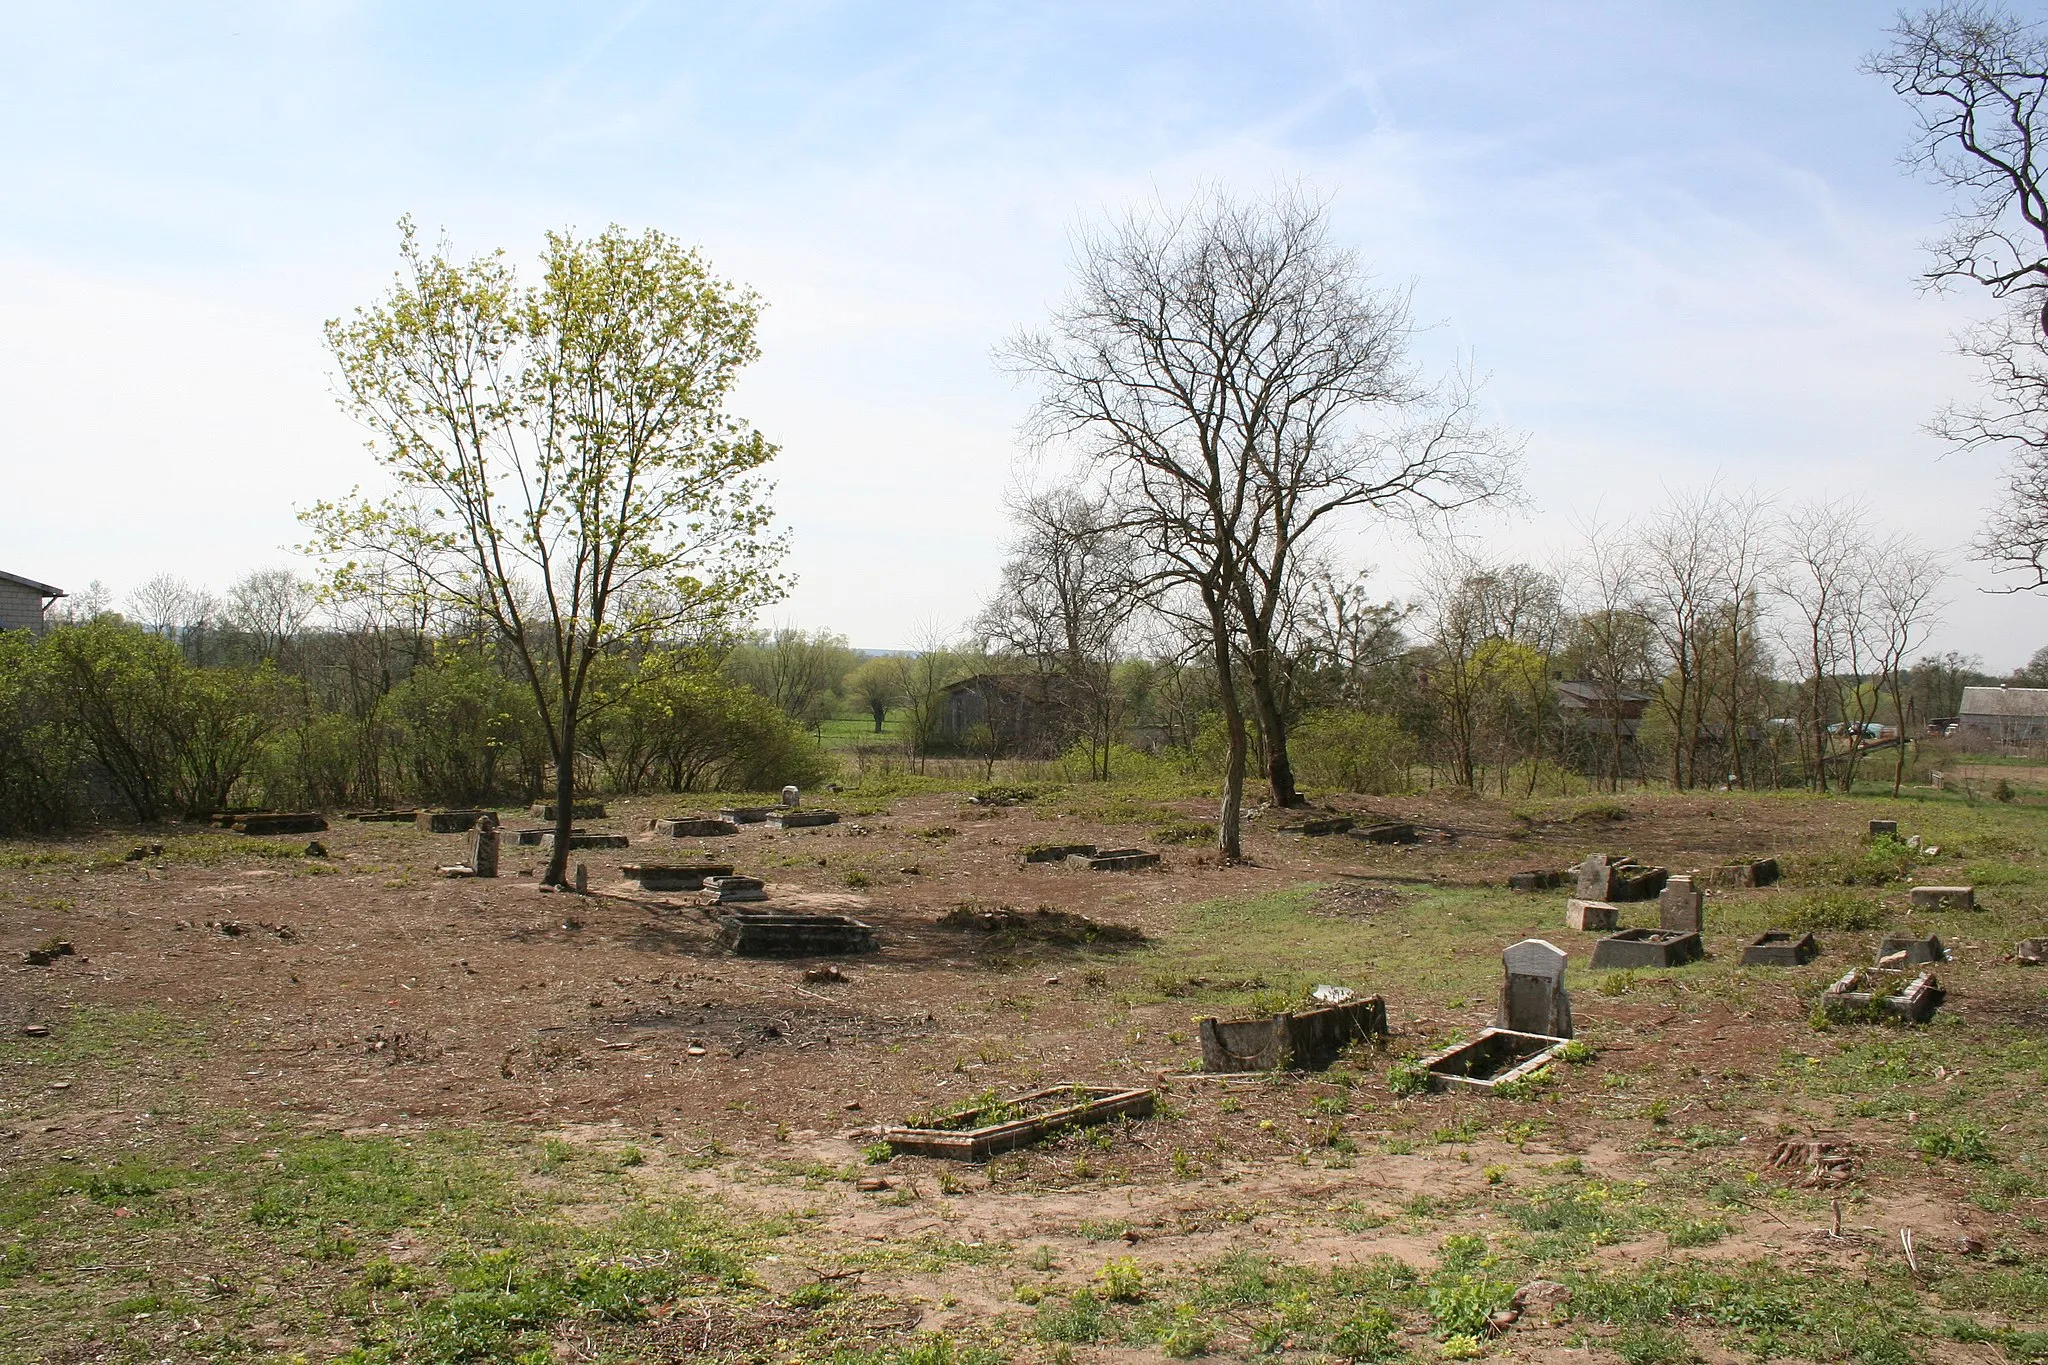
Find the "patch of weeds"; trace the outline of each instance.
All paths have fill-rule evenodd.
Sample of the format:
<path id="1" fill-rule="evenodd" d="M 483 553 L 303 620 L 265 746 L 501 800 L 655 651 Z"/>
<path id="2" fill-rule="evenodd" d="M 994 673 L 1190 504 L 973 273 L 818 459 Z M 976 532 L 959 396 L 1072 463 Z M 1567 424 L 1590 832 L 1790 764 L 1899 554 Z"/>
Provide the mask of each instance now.
<path id="1" fill-rule="evenodd" d="M 1439 1347 L 1441 1358 L 1448 1360 L 1468 1361 L 1482 1359 L 1487 1351 L 1480 1336 L 1470 1333 L 1456 1333 L 1444 1338 Z"/>
<path id="2" fill-rule="evenodd" d="M 1833 888 L 1822 888 L 1801 893 L 1792 900 L 1785 913 L 1791 929 L 1803 931 L 1863 932 L 1883 927 L 1891 918 L 1876 898 L 1867 894 Z"/>
<path id="3" fill-rule="evenodd" d="M 1064 1304 L 1045 1303 L 1039 1307 L 1033 1321 L 1033 1332 L 1042 1342 L 1079 1344 L 1097 1341 L 1105 1334 L 1108 1324 L 1102 1302 L 1090 1289 L 1077 1290 Z"/>
<path id="4" fill-rule="evenodd" d="M 1152 831 L 1152 838 L 1157 842 L 1169 844 L 1195 845 L 1213 843 L 1218 839 L 1218 828 L 1213 822 L 1201 820 L 1177 820 L 1161 825 Z"/>
<path id="5" fill-rule="evenodd" d="M 1583 1065 L 1593 1060 L 1596 1055 L 1595 1050 L 1589 1045 L 1578 1039 L 1574 1039 L 1567 1042 L 1559 1053 L 1559 1059 L 1570 1065 Z"/>
<path id="6" fill-rule="evenodd" d="M 860 890 L 866 889 L 873 885 L 872 879 L 867 873 L 856 870 L 847 872 L 843 878 L 843 882 L 849 889 Z"/>
<path id="7" fill-rule="evenodd" d="M 1182 1304 L 1174 1306 L 1166 1317 L 1153 1328 L 1154 1341 L 1167 1358 L 1180 1359 L 1208 1354 L 1213 1340 L 1213 1332 L 1194 1305 Z"/>
<path id="8" fill-rule="evenodd" d="M 1724 1220 L 1718 1218 L 1686 1219 L 1670 1229 L 1667 1235 L 1672 1248 L 1698 1248 L 1717 1244 L 1727 1236 L 1731 1230 L 1730 1225 Z"/>
<path id="9" fill-rule="evenodd" d="M 1627 1328 L 1612 1344 L 1612 1348 L 1626 1365 L 1691 1365 L 1699 1358 L 1684 1337 L 1677 1332 L 1664 1328 L 1644 1325 Z"/>
<path id="10" fill-rule="evenodd" d="M 860 1147 L 860 1153 L 864 1162 L 871 1165 L 882 1164 L 893 1159 L 894 1151 L 888 1142 L 878 1141 Z"/>
<path id="11" fill-rule="evenodd" d="M 831 1365 L 1001 1365 L 1009 1359 L 1008 1355 L 992 1348 L 964 1343 L 944 1332 L 918 1333 L 909 1344 L 865 1349 L 841 1347 L 830 1356 Z"/>
<path id="12" fill-rule="evenodd" d="M 1437 1128 L 1432 1135 L 1432 1141 L 1441 1144 L 1468 1144 L 1474 1142 L 1482 1133 L 1482 1123 L 1478 1115 L 1466 1114 L 1452 1124 Z"/>
<path id="13" fill-rule="evenodd" d="M 1118 1257 L 1110 1260 L 1098 1269 L 1095 1279 L 1100 1288 L 1101 1297 L 1110 1302 L 1132 1303 L 1142 1301 L 1146 1296 L 1144 1273 L 1138 1262 L 1133 1257 Z"/>
<path id="14" fill-rule="evenodd" d="M 1326 1335 L 1325 1344 L 1329 1351 L 1343 1360 L 1359 1362 L 1379 1362 L 1393 1359 L 1401 1353 L 1396 1339 L 1400 1328 L 1398 1320 L 1385 1308 L 1371 1307 L 1346 1316 Z"/>
<path id="15" fill-rule="evenodd" d="M 1487 1275 L 1470 1273 L 1447 1274 L 1440 1272 L 1431 1278 L 1426 1299 L 1428 1311 L 1439 1330 L 1446 1336 L 1465 1335 L 1481 1336 L 1485 1333 L 1489 1316 L 1508 1307 L 1513 1295 L 1514 1284 Z"/>
<path id="16" fill-rule="evenodd" d="M 1430 1089 L 1429 1073 L 1418 1058 L 1410 1057 L 1399 1060 L 1388 1070 L 1387 1081 L 1390 1090 L 1398 1097 L 1405 1098 L 1428 1093 Z"/>
<path id="17" fill-rule="evenodd" d="M 1959 1162 L 1989 1164 L 1999 1160 L 1990 1143 L 1987 1131 L 1979 1124 L 1965 1119 L 1946 1124 L 1926 1124 L 1915 1130 L 1912 1139 L 1914 1148 L 1926 1156 Z"/>

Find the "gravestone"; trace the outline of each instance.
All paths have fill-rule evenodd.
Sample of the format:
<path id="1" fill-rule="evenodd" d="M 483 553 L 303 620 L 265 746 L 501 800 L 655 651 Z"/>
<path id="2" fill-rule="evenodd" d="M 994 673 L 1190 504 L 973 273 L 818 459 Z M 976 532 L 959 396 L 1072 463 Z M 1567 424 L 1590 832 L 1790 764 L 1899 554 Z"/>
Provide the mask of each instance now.
<path id="1" fill-rule="evenodd" d="M 713 904 L 723 904 L 766 901 L 768 897 L 762 879 L 743 876 L 726 876 L 706 879 L 705 885 L 713 894 Z"/>
<path id="2" fill-rule="evenodd" d="M 1691 876 L 1673 876 L 1668 879 L 1659 899 L 1660 926 L 1663 930 L 1691 934 L 1703 933 L 1704 893 L 1696 887 Z"/>
<path id="3" fill-rule="evenodd" d="M 738 826 L 729 821 L 708 817 L 657 818 L 654 823 L 655 833 L 665 837 L 683 838 L 731 836 L 737 833 Z"/>
<path id="4" fill-rule="evenodd" d="M 1590 854 L 1577 867 L 1578 898 L 1589 901 L 1604 902 L 1608 900 L 1614 888 L 1612 865 L 1606 854 Z"/>
<path id="5" fill-rule="evenodd" d="M 1566 927 L 1581 932 L 1605 932 L 1618 928 L 1619 908 L 1611 903 L 1573 898 L 1567 901 Z"/>
<path id="6" fill-rule="evenodd" d="M 1870 836 L 1896 836 L 1898 828 L 1897 820 L 1883 819 L 1874 819 L 1869 821 L 1868 831 Z"/>
<path id="7" fill-rule="evenodd" d="M 498 869 L 501 837 L 496 817 L 486 811 L 470 833 L 469 866 L 476 877 L 495 878 L 498 874 Z"/>
<path id="8" fill-rule="evenodd" d="M 578 863 L 575 868 L 575 889 L 578 894 L 588 894 L 588 873 L 586 864 Z"/>
<path id="9" fill-rule="evenodd" d="M 794 785 L 785 785 L 781 790 L 780 796 L 782 807 L 793 809 L 800 805 L 800 789 Z"/>
<path id="10" fill-rule="evenodd" d="M 1708 870 L 1709 883 L 1718 887 L 1741 888 L 1764 887 L 1776 882 L 1781 874 L 1776 858 L 1742 859 Z"/>
<path id="11" fill-rule="evenodd" d="M 1974 888 L 1970 886 L 1918 886 L 1911 889 L 1912 906 L 1917 910 L 1975 910 Z"/>
<path id="12" fill-rule="evenodd" d="M 1497 1027 L 1518 1032 L 1557 1038 L 1573 1037 L 1570 1000 L 1563 983 L 1568 955 L 1543 939 L 1527 939 L 1510 946 L 1503 954 L 1504 976 Z"/>
<path id="13" fill-rule="evenodd" d="M 1881 942 L 1878 955 L 1880 965 L 1895 954 L 1903 955 L 1903 964 L 1914 965 L 1948 961 L 1946 950 L 1937 934 L 1920 938 L 1895 933 L 1886 935 Z"/>

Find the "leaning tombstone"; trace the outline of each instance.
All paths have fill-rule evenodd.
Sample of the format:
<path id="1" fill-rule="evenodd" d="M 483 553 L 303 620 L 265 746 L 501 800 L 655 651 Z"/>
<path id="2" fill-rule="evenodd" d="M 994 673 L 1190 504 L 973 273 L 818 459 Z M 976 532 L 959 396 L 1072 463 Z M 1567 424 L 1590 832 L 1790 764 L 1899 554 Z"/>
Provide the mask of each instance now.
<path id="1" fill-rule="evenodd" d="M 1660 928 L 1666 931 L 1694 934 L 1703 933 L 1704 892 L 1696 887 L 1691 876 L 1670 876 L 1659 896 Z"/>
<path id="2" fill-rule="evenodd" d="M 1504 973 L 1497 1027 L 1515 1032 L 1567 1039 L 1573 1036 L 1570 999 L 1563 986 L 1567 955 L 1559 948 L 1541 939 L 1527 939 L 1510 946 L 1503 954 Z"/>
<path id="3" fill-rule="evenodd" d="M 1618 928 L 1619 908 L 1611 903 L 1581 899 L 1574 897 L 1567 900 L 1566 928 L 1582 932 L 1607 932 Z"/>
<path id="4" fill-rule="evenodd" d="M 480 818 L 470 833 L 469 865 L 476 877 L 495 878 L 498 874 L 501 835 L 496 817 L 487 811 Z"/>
<path id="5" fill-rule="evenodd" d="M 1608 855 L 1591 853 L 1576 866 L 1578 898 L 1583 900 L 1604 902 L 1609 900 L 1614 889 L 1614 879 Z"/>

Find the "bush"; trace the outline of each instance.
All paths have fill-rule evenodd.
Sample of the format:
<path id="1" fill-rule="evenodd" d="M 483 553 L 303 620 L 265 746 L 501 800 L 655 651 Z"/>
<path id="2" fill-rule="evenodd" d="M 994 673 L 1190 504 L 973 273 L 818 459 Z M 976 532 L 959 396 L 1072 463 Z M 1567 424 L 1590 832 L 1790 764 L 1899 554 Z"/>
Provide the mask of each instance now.
<path id="1" fill-rule="evenodd" d="M 1791 927 L 1798 930 L 1849 932 L 1861 932 L 1882 927 L 1888 917 L 1874 897 L 1837 889 L 1823 889 L 1805 893 L 1793 901 L 1787 915 Z"/>
<path id="2" fill-rule="evenodd" d="M 1352 711 L 1319 711 L 1306 716 L 1295 726 L 1288 749 L 1298 775 L 1306 784 L 1366 794 L 1384 795 L 1408 789 L 1407 771 L 1415 756 L 1415 746 L 1392 716 Z"/>

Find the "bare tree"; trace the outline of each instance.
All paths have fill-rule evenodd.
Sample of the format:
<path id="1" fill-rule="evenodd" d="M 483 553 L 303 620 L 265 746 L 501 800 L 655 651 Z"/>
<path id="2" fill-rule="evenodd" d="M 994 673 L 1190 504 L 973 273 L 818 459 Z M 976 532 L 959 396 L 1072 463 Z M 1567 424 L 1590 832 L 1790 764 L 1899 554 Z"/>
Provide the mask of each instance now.
<path id="1" fill-rule="evenodd" d="M 1909 716 L 1905 693 L 1908 670 L 1905 660 L 1921 647 L 1938 619 L 1941 605 L 1938 596 L 1948 571 L 1941 559 L 1901 535 L 1879 548 L 1874 557 L 1875 575 L 1867 621 L 1881 685 L 1889 694 L 1899 731 L 1891 794 L 1898 797 L 1906 768 Z"/>
<path id="2" fill-rule="evenodd" d="M 1857 634 L 1869 572 L 1866 518 L 1860 504 L 1844 501 L 1810 502 L 1793 509 L 1781 522 L 1782 564 L 1772 588 L 1793 614 L 1785 624 L 1787 648 L 1803 673 L 1806 714 L 1801 727 L 1811 748 L 1812 780 L 1817 790 L 1829 791 L 1829 718 L 1842 712 L 1841 684 L 1860 651 Z"/>
<path id="3" fill-rule="evenodd" d="M 1107 780 L 1119 701 L 1111 676 L 1128 622 L 1144 603 L 1134 566 L 1135 546 L 1104 509 L 1070 488 L 1026 492 L 1012 500 L 1011 515 L 1017 530 L 997 594 L 984 609 L 975 626 L 989 649 L 1027 660 L 1062 680 L 1056 696 L 1070 700 L 1077 729 L 1088 743 L 1091 776 Z"/>
<path id="4" fill-rule="evenodd" d="M 1276 804 L 1298 803 L 1276 683 L 1280 665 L 1276 630 L 1285 594 L 1300 584 L 1294 559 L 1347 510 L 1390 514 L 1448 510 L 1504 493 L 1520 448 L 1478 420 L 1473 379 L 1463 372 L 1436 386 L 1419 382 L 1407 352 L 1412 323 L 1405 295 L 1371 288 L 1354 254 L 1330 242 L 1325 208 L 1296 191 L 1253 203 L 1211 193 L 1186 210 L 1135 212 L 1079 240 L 1076 287 L 1045 332 L 1019 334 L 1005 350 L 1011 367 L 1040 381 L 1040 399 L 1029 432 L 1038 444 L 1072 440 L 1100 477 L 1102 497 L 1143 550 L 1150 582 L 1184 592 L 1206 627 L 1228 738 L 1218 840 L 1226 857 L 1237 857 L 1249 731 L 1239 681 L 1265 738 L 1268 781 Z"/>
<path id="5" fill-rule="evenodd" d="M 278 660 L 282 666 L 284 652 L 295 646 L 313 615 L 317 602 L 316 589 L 286 568 L 253 571 L 228 589 L 226 621 L 247 636 L 261 657 Z"/>
<path id="6" fill-rule="evenodd" d="M 1685 789 L 1694 784 L 1697 749 L 1705 721 L 1712 682 L 1707 661 L 1716 607 L 1726 575 L 1719 561 L 1720 517 L 1712 490 L 1706 493 L 1674 496 L 1651 518 L 1640 539 L 1643 597 L 1651 608 L 1649 616 L 1665 656 L 1668 671 L 1655 696 L 1672 729 L 1671 781 L 1674 788 Z"/>
<path id="7" fill-rule="evenodd" d="M 1930 245 L 1933 261 L 1925 275 L 1932 288 L 1966 281 L 1986 287 L 2004 306 L 2002 313 L 1962 336 L 1961 349 L 1981 362 L 1988 395 L 1983 404 L 1949 408 L 1934 422 L 1935 431 L 1964 446 L 2008 450 L 2003 504 L 1991 514 L 1975 546 L 1978 557 L 2026 578 L 2015 590 L 2048 588 L 2048 345 L 2048 110 L 2048 42 L 2041 29 L 2000 5 L 1963 1 L 1901 15 L 1891 32 L 1891 46 L 1866 58 L 1865 70 L 1886 79 L 1914 106 L 1921 128 L 1907 159 L 1918 171 L 1958 194 L 1946 234 Z"/>
<path id="8" fill-rule="evenodd" d="M 1607 754 L 1606 773 L 1610 790 L 1619 791 L 1628 736 L 1624 721 L 1624 697 L 1651 684 L 1653 635 L 1648 610 L 1642 599 L 1640 546 L 1628 535 L 1613 533 L 1596 521 L 1584 527 L 1585 555 L 1571 576 L 1580 586 L 1579 612 L 1572 629 L 1572 652 L 1605 714 L 1593 717 L 1604 730 Z"/>

